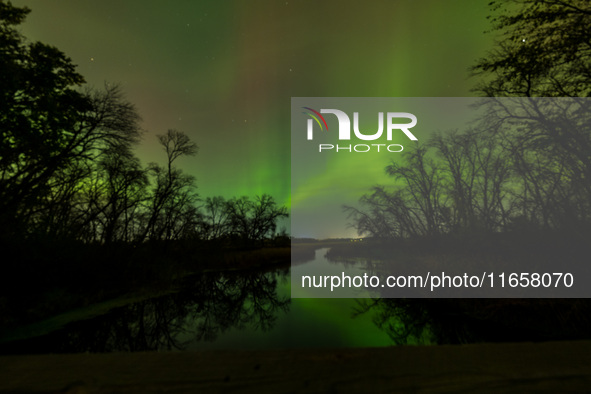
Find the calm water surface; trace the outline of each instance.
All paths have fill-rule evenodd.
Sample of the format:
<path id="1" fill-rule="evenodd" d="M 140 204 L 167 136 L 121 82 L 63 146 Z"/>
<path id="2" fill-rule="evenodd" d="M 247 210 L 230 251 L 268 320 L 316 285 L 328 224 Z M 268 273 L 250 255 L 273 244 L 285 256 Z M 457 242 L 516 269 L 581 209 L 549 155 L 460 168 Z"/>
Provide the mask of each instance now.
<path id="1" fill-rule="evenodd" d="M 181 290 L 176 293 L 158 297 L 115 308 L 104 314 L 95 318 L 70 322 L 63 327 L 47 334 L 0 345 L 0 353 L 58 353 L 169 350 L 228 349 L 258 349 L 281 348 L 383 346 L 393 345 L 391 339 L 372 322 L 372 313 L 356 314 L 357 301 L 353 299 L 321 299 L 291 298 L 290 269 L 267 272 L 214 273 L 186 278 Z M 324 257 L 326 249 L 316 250 L 315 259 L 298 265 L 292 269 L 301 270 L 320 265 L 340 270 L 339 263 L 329 262 Z"/>

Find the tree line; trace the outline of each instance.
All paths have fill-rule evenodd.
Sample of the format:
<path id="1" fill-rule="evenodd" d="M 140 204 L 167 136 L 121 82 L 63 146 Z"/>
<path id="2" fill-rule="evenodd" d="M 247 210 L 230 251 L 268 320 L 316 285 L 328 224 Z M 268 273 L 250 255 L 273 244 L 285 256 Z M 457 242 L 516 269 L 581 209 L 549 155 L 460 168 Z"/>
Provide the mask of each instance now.
<path id="1" fill-rule="evenodd" d="M 589 97 L 591 93 L 591 32 L 586 28 L 591 22 L 591 9 L 587 1 L 520 0 L 491 2 L 498 15 L 492 18 L 494 28 L 501 36 L 493 51 L 474 65 L 471 72 L 481 80 L 475 90 L 485 97 L 479 104 L 484 113 L 474 127 L 434 134 L 425 144 L 417 144 L 414 149 L 403 153 L 401 161 L 393 162 L 384 169 L 395 181 L 391 186 L 376 186 L 361 198 L 359 207 L 345 207 L 359 233 L 375 237 L 396 237 L 429 236 L 448 233 L 527 231 L 536 229 L 575 230 L 589 228 L 591 224 L 591 116 Z"/>
<path id="2" fill-rule="evenodd" d="M 85 81 L 67 56 L 56 48 L 39 42 L 29 43 L 17 30 L 31 10 L 13 6 L 10 2 L 0 1 L 0 237 L 7 242 L 16 239 L 61 239 L 101 243 L 191 239 L 205 240 L 228 239 L 258 242 L 275 235 L 277 220 L 288 216 L 286 207 L 278 206 L 270 195 L 234 198 L 213 197 L 202 201 L 196 191 L 195 179 L 177 167 L 179 157 L 196 155 L 198 147 L 185 133 L 172 129 L 157 137 L 165 159 L 165 165 L 154 163 L 143 166 L 133 150 L 141 139 L 140 117 L 135 106 L 126 100 L 119 86 L 106 83 L 103 89 L 84 88 Z"/>

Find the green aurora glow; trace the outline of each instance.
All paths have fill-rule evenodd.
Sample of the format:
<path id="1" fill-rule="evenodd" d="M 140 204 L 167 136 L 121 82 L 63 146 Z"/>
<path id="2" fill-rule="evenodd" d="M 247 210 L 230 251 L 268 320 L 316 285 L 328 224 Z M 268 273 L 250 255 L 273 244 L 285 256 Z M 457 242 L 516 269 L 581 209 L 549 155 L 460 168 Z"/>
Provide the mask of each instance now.
<path id="1" fill-rule="evenodd" d="M 426 97 L 469 96 L 473 81 L 468 78 L 468 67 L 492 45 L 492 36 L 484 33 L 489 27 L 486 17 L 489 13 L 488 0 L 375 1 L 362 3 L 355 1 L 198 1 L 149 2 L 137 0 L 80 1 L 14 0 L 13 5 L 30 7 L 32 11 L 22 28 L 23 34 L 31 40 L 54 45 L 70 56 L 89 85 L 100 87 L 104 82 L 121 83 L 128 99 L 137 106 L 147 132 L 138 153 L 144 163 L 164 160 L 155 136 L 172 127 L 185 132 L 201 147 L 198 156 L 178 161 L 181 168 L 195 176 L 201 197 L 220 195 L 227 197 L 269 193 L 281 204 L 290 204 L 290 97 Z M 352 204 L 365 191 L 351 184 Z M 375 182 L 386 180 L 381 170 L 376 176 Z M 318 173 L 314 182 L 322 182 L 323 173 Z"/>

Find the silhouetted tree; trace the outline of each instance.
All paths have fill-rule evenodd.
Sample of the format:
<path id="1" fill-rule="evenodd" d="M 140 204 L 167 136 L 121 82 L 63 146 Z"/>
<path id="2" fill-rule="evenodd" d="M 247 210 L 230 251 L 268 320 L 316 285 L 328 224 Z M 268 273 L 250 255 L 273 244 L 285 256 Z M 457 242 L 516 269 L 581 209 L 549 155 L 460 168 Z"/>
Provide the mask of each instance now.
<path id="1" fill-rule="evenodd" d="M 576 98 L 591 96 L 591 33 L 587 27 L 591 22 L 591 5 L 585 0 L 562 1 L 558 0 L 493 1 L 497 17 L 493 17 L 494 29 L 501 34 L 501 38 L 490 53 L 473 67 L 473 72 L 482 79 L 475 90 L 491 97 L 519 96 L 524 97 L 565 97 L 553 100 L 535 99 L 524 99 L 513 105 L 497 105 L 496 100 L 488 101 L 490 122 L 504 122 L 496 133 L 512 156 L 514 169 L 521 179 L 515 197 L 522 219 L 543 227 L 561 227 L 591 220 L 591 158 L 589 154 L 591 147 L 591 131 L 589 127 L 589 103 Z M 513 125 L 520 123 L 518 130 Z"/>
<path id="2" fill-rule="evenodd" d="M 26 43 L 16 28 L 31 10 L 15 7 L 9 2 L 0 2 L 0 128 L 2 132 L 0 148 L 0 198 L 1 226 L 4 231 L 16 230 L 21 215 L 26 214 L 48 190 L 48 180 L 56 171 L 65 167 L 71 155 L 70 138 L 64 131 L 72 129 L 89 107 L 88 101 L 73 88 L 84 82 L 82 76 L 75 72 L 70 60 L 56 48 L 39 43 Z"/>
<path id="3" fill-rule="evenodd" d="M 202 239 L 213 240 L 222 238 L 228 235 L 231 229 L 228 216 L 227 201 L 221 196 L 216 196 L 214 197 L 207 197 L 203 206 L 204 212 L 201 224 L 200 223 Z"/>
<path id="4" fill-rule="evenodd" d="M 444 205 L 443 197 L 441 167 L 435 160 L 427 156 L 427 147 L 418 146 L 405 155 L 405 166 L 393 161 L 386 169 L 386 173 L 395 179 L 403 181 L 403 191 L 406 195 L 407 206 L 412 216 L 419 235 L 433 235 L 440 232 L 444 221 L 441 215 L 441 209 Z"/>
<path id="5" fill-rule="evenodd" d="M 124 99 L 118 87 L 107 85 L 104 90 L 78 90 L 84 81 L 69 58 L 56 48 L 40 43 L 28 43 L 15 27 L 23 21 L 29 10 L 15 7 L 9 2 L 0 2 L 0 128 L 2 132 L 0 149 L 0 228 L 3 234 L 24 236 L 33 232 L 40 234 L 65 234 L 72 225 L 74 232 L 84 220 L 71 210 L 78 202 L 76 196 L 84 179 L 93 173 L 92 162 L 109 149 L 120 147 L 127 149 L 139 139 L 139 117 L 134 107 Z"/>
<path id="6" fill-rule="evenodd" d="M 187 135 L 182 132 L 170 129 L 165 135 L 159 135 L 158 139 L 167 154 L 167 165 L 163 167 L 155 163 L 150 163 L 149 170 L 154 178 L 155 183 L 149 203 L 147 224 L 141 239 L 163 239 L 168 240 L 179 237 L 194 229 L 197 225 L 197 211 L 194 205 L 197 197 L 194 191 L 194 177 L 187 175 L 173 165 L 178 158 L 185 155 L 192 156 L 196 154 L 198 149 L 197 145 L 191 141 Z"/>
<path id="7" fill-rule="evenodd" d="M 591 32 L 588 28 L 591 23 L 591 4 L 586 0 L 505 0 L 491 2 L 497 15 L 492 18 L 494 30 L 498 31 L 501 35 L 500 39 L 486 57 L 479 60 L 473 68 L 474 73 L 482 78 L 476 90 L 490 97 L 515 96 L 526 97 L 589 97 L 591 93 Z"/>
<path id="8" fill-rule="evenodd" d="M 98 207 L 100 211 L 96 218 L 100 225 L 102 232 L 100 238 L 103 242 L 122 241 L 132 241 L 138 225 L 134 220 L 140 211 L 148 181 L 146 171 L 142 169 L 139 161 L 129 149 L 119 148 L 114 148 L 105 152 L 99 164 L 100 170 L 99 174 L 103 181 L 103 191 L 104 195 L 102 204 Z"/>
<path id="9" fill-rule="evenodd" d="M 395 187 L 393 190 L 384 186 L 375 186 L 370 193 L 361 197 L 360 201 L 361 207 L 347 206 L 344 207 L 359 235 L 364 235 L 376 238 L 405 238 L 411 236 L 416 236 L 422 234 L 420 229 L 416 222 L 414 213 L 410 208 L 405 194 L 403 190 Z"/>
<path id="10" fill-rule="evenodd" d="M 275 234 L 278 219 L 288 217 L 287 207 L 279 207 L 270 195 L 264 194 L 261 196 L 256 196 L 254 202 L 245 196 L 238 198 L 234 198 L 226 202 L 226 211 L 231 229 L 231 233 L 244 241 L 251 243 L 259 244 L 266 238 Z"/>
<path id="11" fill-rule="evenodd" d="M 439 156 L 443 160 L 441 164 L 445 194 L 449 197 L 450 229 L 467 229 L 474 230 L 479 229 L 490 232 L 498 230 L 505 225 L 509 212 L 507 197 L 508 187 L 511 174 L 507 153 L 499 144 L 497 139 L 489 133 L 468 130 L 462 133 L 452 132 L 435 134 L 431 139 L 429 145 L 435 148 Z"/>

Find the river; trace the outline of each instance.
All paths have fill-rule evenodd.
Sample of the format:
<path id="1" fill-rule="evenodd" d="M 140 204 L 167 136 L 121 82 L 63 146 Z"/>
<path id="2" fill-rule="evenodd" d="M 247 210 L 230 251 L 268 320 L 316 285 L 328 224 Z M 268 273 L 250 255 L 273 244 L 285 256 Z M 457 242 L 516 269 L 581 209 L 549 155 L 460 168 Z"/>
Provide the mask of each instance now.
<path id="1" fill-rule="evenodd" d="M 373 311 L 358 314 L 358 300 L 345 298 L 332 299 L 306 298 L 291 298 L 290 268 L 270 271 L 233 272 L 200 274 L 185 278 L 177 291 L 112 308 L 92 318 L 71 319 L 65 324 L 56 326 L 55 319 L 39 323 L 32 334 L 0 345 L 0 353 L 25 354 L 134 351 L 175 351 L 209 349 L 264 349 L 320 347 L 364 347 L 387 346 L 394 344 L 388 335 L 373 323 Z M 339 263 L 329 262 L 325 257 L 326 249 L 316 250 L 314 259 L 298 265 L 291 269 L 303 270 L 316 266 L 329 266 L 339 271 Z"/>

